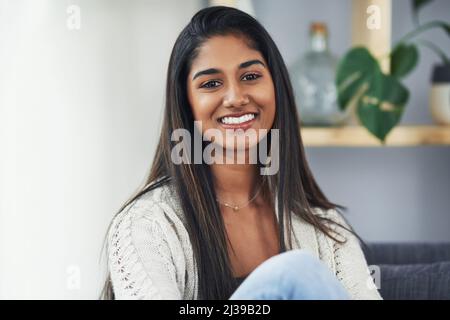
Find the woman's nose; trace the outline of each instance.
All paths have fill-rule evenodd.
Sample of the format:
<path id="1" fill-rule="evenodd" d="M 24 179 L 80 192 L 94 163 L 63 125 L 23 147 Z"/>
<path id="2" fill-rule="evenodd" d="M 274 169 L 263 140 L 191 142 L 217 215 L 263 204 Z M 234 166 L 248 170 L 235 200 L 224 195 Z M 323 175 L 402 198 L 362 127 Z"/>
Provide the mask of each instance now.
<path id="1" fill-rule="evenodd" d="M 249 99 L 242 90 L 239 86 L 240 85 L 232 84 L 234 85 L 230 85 L 226 95 L 224 98 L 224 103 L 223 103 L 225 107 L 239 107 L 249 103 Z"/>

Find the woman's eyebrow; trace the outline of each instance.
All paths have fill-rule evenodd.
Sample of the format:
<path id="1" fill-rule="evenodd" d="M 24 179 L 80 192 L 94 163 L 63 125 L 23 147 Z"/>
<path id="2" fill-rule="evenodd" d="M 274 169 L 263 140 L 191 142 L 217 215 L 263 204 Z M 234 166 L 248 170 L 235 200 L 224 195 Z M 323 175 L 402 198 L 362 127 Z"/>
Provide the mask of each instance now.
<path id="1" fill-rule="evenodd" d="M 194 80 L 198 77 L 202 75 L 204 75 L 217 74 L 223 72 L 219 69 L 215 68 L 210 68 L 205 70 L 197 72 L 194 76 L 192 80 Z M 238 68 L 241 69 L 246 68 L 254 64 L 259 64 L 265 67 L 265 64 L 261 61 L 257 59 L 253 59 L 255 60 L 251 60 L 241 63 Z"/>
<path id="2" fill-rule="evenodd" d="M 265 64 L 261 61 L 257 59 L 253 59 L 255 60 L 249 60 L 251 61 L 244 62 L 239 65 L 239 69 L 246 68 L 254 64 L 261 64 L 264 68 L 265 66 Z"/>

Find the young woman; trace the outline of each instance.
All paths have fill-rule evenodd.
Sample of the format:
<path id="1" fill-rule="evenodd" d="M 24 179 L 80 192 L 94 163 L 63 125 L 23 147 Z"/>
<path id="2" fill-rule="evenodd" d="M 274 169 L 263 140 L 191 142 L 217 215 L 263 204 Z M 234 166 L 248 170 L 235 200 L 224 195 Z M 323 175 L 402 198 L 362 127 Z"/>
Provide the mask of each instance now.
<path id="1" fill-rule="evenodd" d="M 368 267 L 357 238 L 336 209 L 345 209 L 328 201 L 313 178 L 305 157 L 293 93 L 286 67 L 275 44 L 267 32 L 253 17 L 236 9 L 218 6 L 200 10 L 183 30 L 175 43 L 168 66 L 165 115 L 157 151 L 145 186 L 125 204 L 112 221 L 108 235 L 109 276 L 102 293 L 103 298 L 132 299 L 381 299 L 370 277 Z M 212 144 L 225 162 L 192 161 L 195 147 L 191 139 L 174 140 L 174 132 L 180 129 L 191 136 L 200 135 L 204 141 L 200 143 L 202 156 Z M 249 162 L 249 151 L 260 148 L 264 141 L 270 146 L 270 161 Z M 270 174 L 262 174 L 267 166 L 279 161 Z M 244 153 L 245 163 L 236 162 L 236 156 Z M 256 131 L 259 135 L 242 138 L 250 130 Z M 180 144 L 186 149 L 178 154 Z M 175 159 L 180 153 L 183 160 Z"/>

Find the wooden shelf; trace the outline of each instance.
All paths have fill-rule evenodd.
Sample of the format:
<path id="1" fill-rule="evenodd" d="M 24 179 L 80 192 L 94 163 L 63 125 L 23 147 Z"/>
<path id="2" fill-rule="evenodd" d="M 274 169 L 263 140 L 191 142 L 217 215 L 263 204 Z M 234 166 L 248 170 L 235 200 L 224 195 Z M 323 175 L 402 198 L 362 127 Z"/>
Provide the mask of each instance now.
<path id="1" fill-rule="evenodd" d="M 379 147 L 384 145 L 377 139 L 364 127 L 356 125 L 340 127 L 303 127 L 301 131 L 303 142 L 306 147 Z M 409 126 L 397 126 L 387 136 L 385 146 L 410 146 L 439 145 L 450 146 L 450 126 L 428 125 L 411 125 Z"/>

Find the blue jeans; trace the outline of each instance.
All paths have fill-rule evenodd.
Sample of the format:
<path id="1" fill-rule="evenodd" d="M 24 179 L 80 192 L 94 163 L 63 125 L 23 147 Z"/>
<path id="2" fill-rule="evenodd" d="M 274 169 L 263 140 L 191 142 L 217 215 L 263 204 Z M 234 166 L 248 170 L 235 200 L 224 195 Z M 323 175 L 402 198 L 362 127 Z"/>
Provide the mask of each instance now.
<path id="1" fill-rule="evenodd" d="M 299 249 L 295 249 L 274 256 L 265 261 L 254 270 L 241 284 L 231 296 L 229 300 L 332 300 L 349 299 L 349 295 L 343 286 L 327 267 L 322 262 L 307 251 Z"/>

